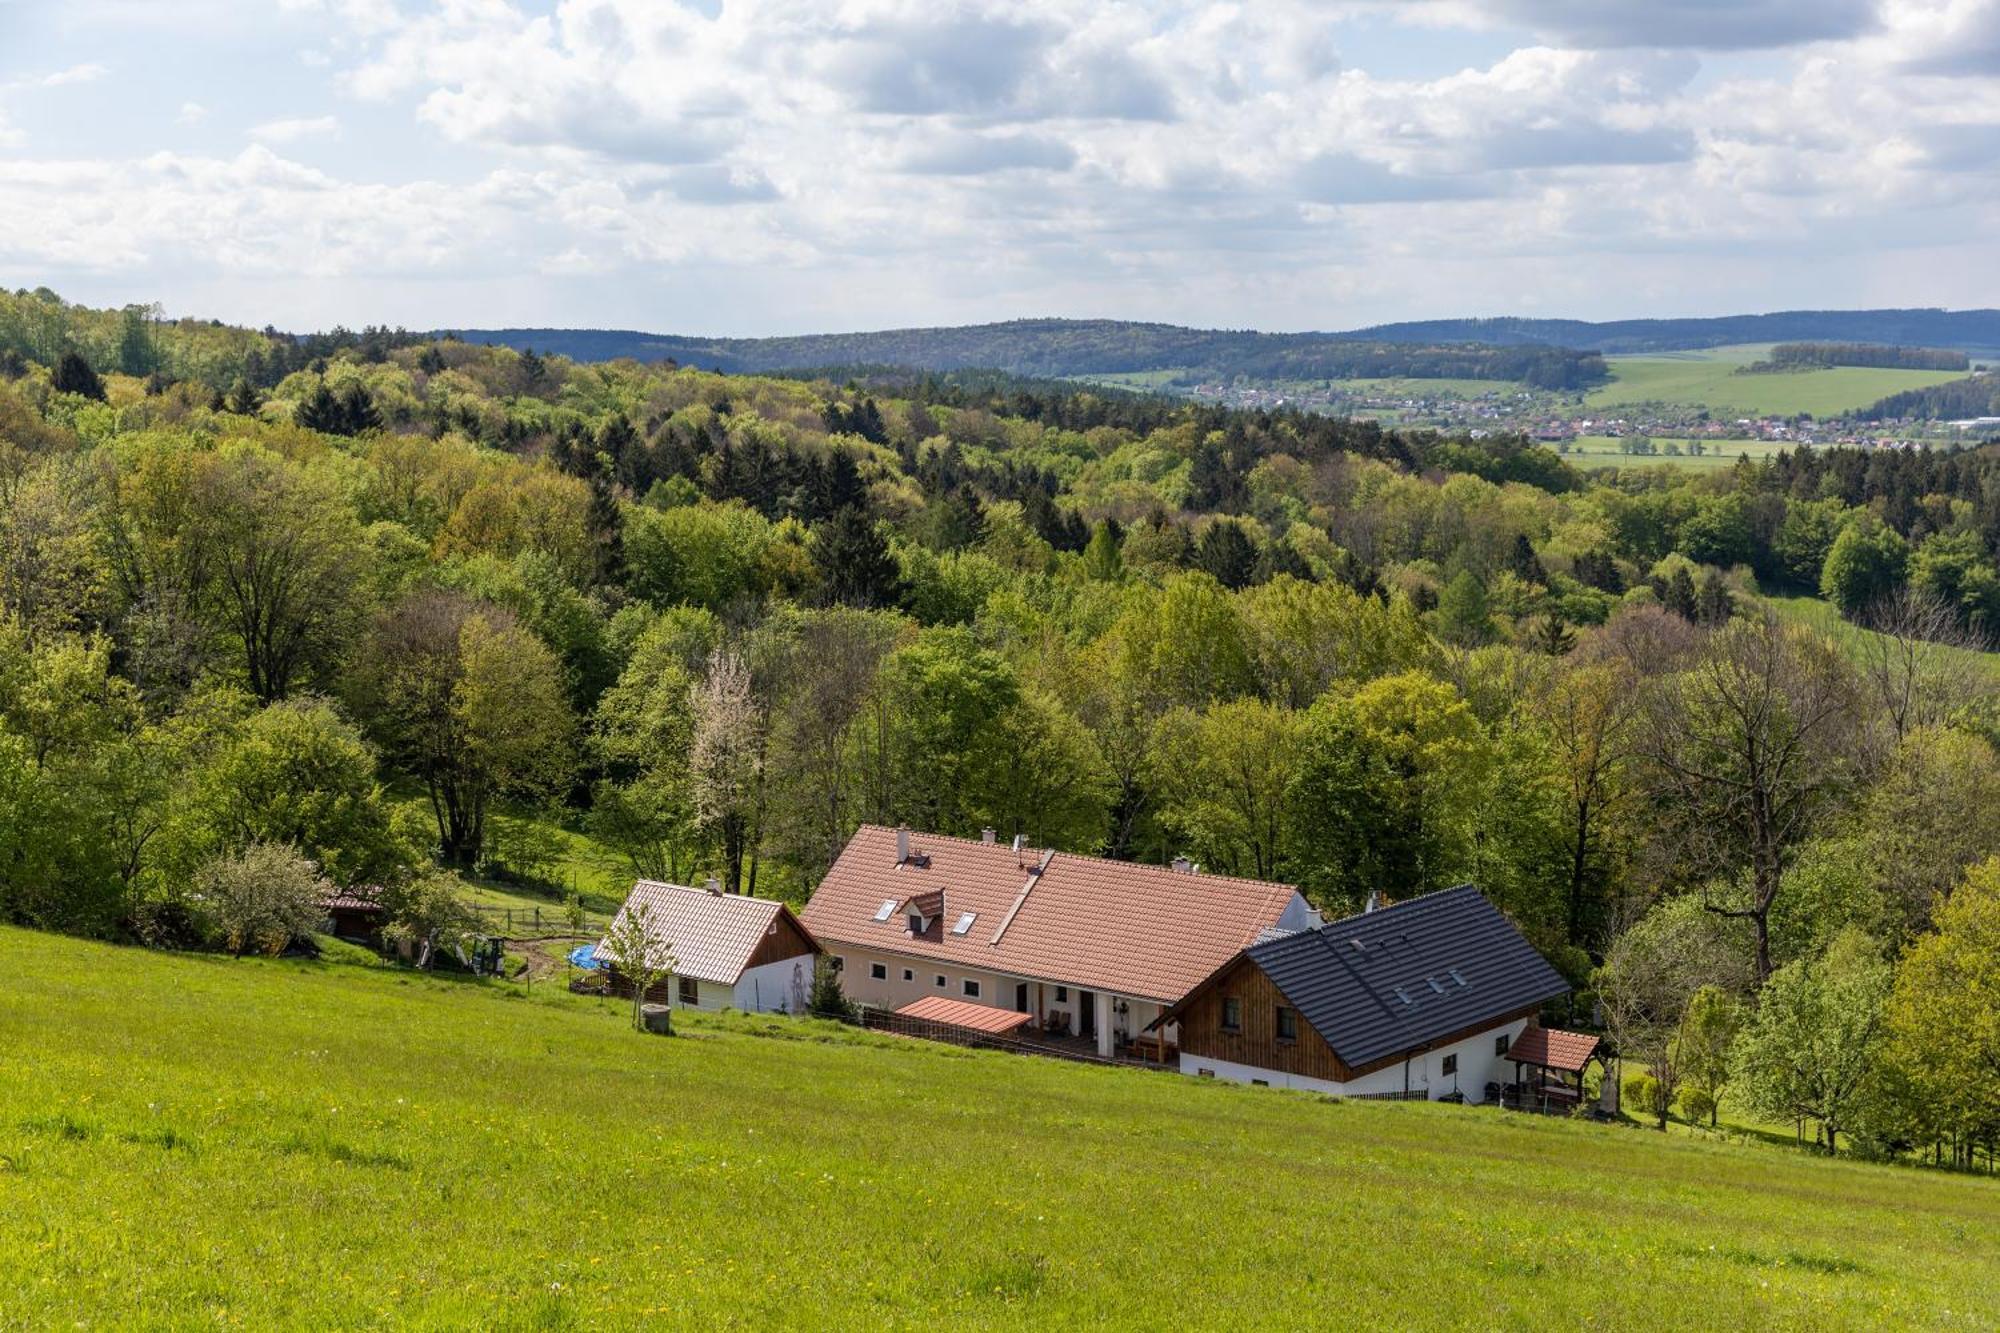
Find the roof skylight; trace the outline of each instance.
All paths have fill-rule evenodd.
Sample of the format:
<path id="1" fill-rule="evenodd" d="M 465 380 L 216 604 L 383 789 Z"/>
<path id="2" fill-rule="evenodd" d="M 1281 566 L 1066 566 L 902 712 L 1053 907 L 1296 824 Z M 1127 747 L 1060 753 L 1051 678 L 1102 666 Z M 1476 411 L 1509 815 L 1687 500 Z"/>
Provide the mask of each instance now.
<path id="1" fill-rule="evenodd" d="M 969 912 L 960 916 L 951 929 L 951 933 L 955 935 L 963 935 L 969 932 L 976 919 L 976 913 Z"/>
<path id="2" fill-rule="evenodd" d="M 877 922 L 885 922 L 894 914 L 897 904 L 897 900 L 892 899 L 883 901 L 872 919 Z"/>

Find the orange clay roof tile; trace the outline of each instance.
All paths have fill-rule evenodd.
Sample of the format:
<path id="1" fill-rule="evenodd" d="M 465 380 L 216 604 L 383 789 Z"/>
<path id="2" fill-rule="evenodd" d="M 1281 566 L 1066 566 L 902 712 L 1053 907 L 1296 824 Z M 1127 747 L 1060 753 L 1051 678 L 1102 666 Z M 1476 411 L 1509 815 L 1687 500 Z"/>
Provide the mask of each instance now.
<path id="1" fill-rule="evenodd" d="M 800 915 L 807 928 L 828 947 L 867 948 L 1133 997 L 1175 1001 L 1279 920 L 1298 895 L 1293 886 L 1038 850 L 930 834 L 910 833 L 912 863 L 897 864 L 895 830 L 867 824 L 855 834 Z M 874 920 L 881 906 L 943 889 L 950 919 L 913 940 L 902 915 Z M 968 912 L 976 919 L 963 934 L 952 931 Z M 1046 854 L 1046 870 L 1034 874 Z"/>

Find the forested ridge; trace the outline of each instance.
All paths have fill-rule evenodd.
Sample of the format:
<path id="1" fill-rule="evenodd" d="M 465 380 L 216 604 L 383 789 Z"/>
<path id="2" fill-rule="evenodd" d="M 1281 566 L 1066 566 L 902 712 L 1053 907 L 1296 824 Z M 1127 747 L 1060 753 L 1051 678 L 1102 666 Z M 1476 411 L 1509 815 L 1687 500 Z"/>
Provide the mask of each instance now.
<path id="1" fill-rule="evenodd" d="M 747 339 L 703 339 L 602 330 L 509 329 L 460 331 L 467 340 L 559 352 L 582 360 L 661 359 L 728 372 L 762 372 L 853 365 L 901 366 L 922 370 L 990 369 L 1030 377 L 1060 377 L 1165 370 L 1179 370 L 1194 378 L 1327 379 L 1376 377 L 1473 378 L 1520 381 L 1548 389 L 1580 389 L 1605 381 L 1609 372 L 1594 352 L 1535 345 L 1489 346 L 1451 341 L 1417 346 L 1406 340 L 1359 341 L 1347 335 L 1197 329 L 1126 321 L 1042 319 L 973 326 Z"/>
<path id="2" fill-rule="evenodd" d="M 1990 1001 L 2000 960 L 2000 714 L 1984 640 L 2000 625 L 2000 460 L 1990 451 L 1801 451 L 1711 474 L 1577 471 L 1523 439 L 1448 439 L 1309 415 L 1237 411 L 983 376 L 744 377 L 628 361 L 601 364 L 379 330 L 304 338 L 79 309 L 21 293 L 0 298 L 0 327 L 39 339 L 0 358 L 0 917 L 31 925 L 174 945 L 282 946 L 300 881 L 383 885 L 411 935 L 459 930 L 454 873 L 534 875 L 539 829 L 577 827 L 625 856 L 633 873 L 801 899 L 862 820 L 1157 861 L 1184 853 L 1214 871 L 1295 881 L 1329 912 L 1475 880 L 1585 992 L 1665 1109 L 1727 1094 L 1880 1152 L 1922 1150 L 1963 1161 L 2000 1128 L 2000 1033 Z M 1880 632 L 1829 637 L 1771 612 L 1763 593 L 1815 593 Z"/>
<path id="3" fill-rule="evenodd" d="M 1796 342 L 1775 344 L 1771 349 L 1766 360 L 1744 367 L 1742 373 L 1779 372 L 1848 366 L 1919 370 L 1967 371 L 1972 367 L 1966 352 L 1949 349 L 1893 346 L 1863 343 Z"/>

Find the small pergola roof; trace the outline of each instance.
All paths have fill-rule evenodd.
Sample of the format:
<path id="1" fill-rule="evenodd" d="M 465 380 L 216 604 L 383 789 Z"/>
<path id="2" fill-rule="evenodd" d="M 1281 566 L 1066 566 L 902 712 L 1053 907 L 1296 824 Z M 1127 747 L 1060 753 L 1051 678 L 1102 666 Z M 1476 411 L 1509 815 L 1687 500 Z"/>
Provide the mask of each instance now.
<path id="1" fill-rule="evenodd" d="M 895 1010 L 897 1016 L 993 1034 L 1006 1034 L 1035 1022 L 1032 1015 L 985 1005 L 931 995 Z"/>
<path id="2" fill-rule="evenodd" d="M 1511 1043 L 1504 1058 L 1522 1064 L 1572 1073 L 1581 1073 L 1596 1055 L 1600 1042 L 1599 1038 L 1591 1035 L 1531 1025 Z"/>

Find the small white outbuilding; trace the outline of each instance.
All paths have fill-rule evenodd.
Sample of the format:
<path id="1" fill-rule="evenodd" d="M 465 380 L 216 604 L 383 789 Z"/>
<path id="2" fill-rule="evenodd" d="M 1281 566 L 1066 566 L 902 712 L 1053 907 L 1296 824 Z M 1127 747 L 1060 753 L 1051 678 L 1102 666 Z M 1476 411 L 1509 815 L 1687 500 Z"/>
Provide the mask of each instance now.
<path id="1" fill-rule="evenodd" d="M 641 879 L 621 907 L 613 929 L 642 903 L 660 947 L 655 963 L 670 966 L 673 976 L 654 985 L 647 999 L 679 1008 L 714 1010 L 729 1008 L 750 1012 L 802 1012 L 807 1008 L 819 944 L 787 905 L 777 901 L 721 892 L 720 887 L 697 888 Z M 630 982 L 622 986 L 608 948 L 600 941 L 593 958 L 606 967 L 614 993 L 630 995 Z"/>

